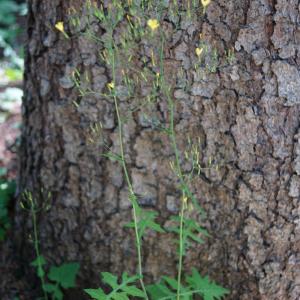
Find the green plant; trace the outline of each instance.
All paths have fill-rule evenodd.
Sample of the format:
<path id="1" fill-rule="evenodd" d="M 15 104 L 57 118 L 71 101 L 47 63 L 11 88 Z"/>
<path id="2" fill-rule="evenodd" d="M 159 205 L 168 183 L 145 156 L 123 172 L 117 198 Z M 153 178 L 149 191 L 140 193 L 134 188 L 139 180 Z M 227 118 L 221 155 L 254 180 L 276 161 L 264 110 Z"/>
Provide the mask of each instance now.
<path id="1" fill-rule="evenodd" d="M 109 299 L 117 300 L 130 299 L 127 297 L 131 296 L 135 297 L 144 298 L 144 292 L 135 286 L 139 278 L 138 276 L 129 277 L 126 272 L 123 273 L 120 284 L 118 282 L 118 278 L 112 274 L 107 272 L 102 272 L 102 281 L 106 284 L 111 288 L 110 292 L 107 295 L 101 288 L 95 289 L 85 289 L 85 292 L 90 295 L 93 299 L 102 300 L 111 300 Z"/>
<path id="2" fill-rule="evenodd" d="M 190 275 L 183 274 L 184 257 L 190 244 L 198 243 L 202 244 L 209 233 L 200 225 L 205 214 L 192 191 L 192 182 L 195 174 L 199 175 L 203 169 L 200 163 L 200 152 L 197 146 L 189 144 L 190 148 L 185 151 L 183 156 L 178 146 L 175 124 L 175 116 L 176 104 L 172 95 L 172 88 L 165 77 L 164 60 L 165 45 L 168 38 L 160 28 L 160 18 L 163 8 L 157 1 L 127 1 L 127 3 L 114 0 L 107 7 L 100 6 L 89 1 L 84 11 L 90 11 L 86 21 L 88 25 L 95 18 L 99 20 L 106 33 L 103 41 L 92 32 L 91 25 L 86 30 L 86 37 L 101 45 L 105 49 L 100 52 L 99 59 L 110 69 L 111 80 L 106 87 L 106 92 L 93 91 L 86 82 L 90 82 L 87 76 L 82 76 L 76 69 L 74 81 L 82 97 L 89 94 L 100 95 L 114 104 L 117 120 L 118 139 L 119 151 L 112 150 L 105 145 L 106 152 L 102 156 L 120 163 L 122 167 L 128 190 L 128 199 L 131 201 L 133 220 L 125 226 L 134 230 L 137 255 L 137 274 L 130 277 L 124 272 L 120 280 L 113 274 L 106 272 L 102 273 L 102 282 L 109 287 L 108 291 L 101 288 L 84 290 L 95 300 L 109 299 L 120 300 L 132 297 L 157 300 L 161 299 L 191 300 L 197 295 L 206 300 L 213 300 L 220 299 L 230 292 L 210 280 L 207 276 L 203 277 L 195 268 Z M 173 159 L 169 164 L 178 182 L 177 189 L 180 193 L 180 210 L 178 215 L 170 218 L 174 225 L 169 228 L 162 228 L 157 221 L 158 213 L 142 207 L 134 190 L 125 154 L 124 131 L 125 125 L 133 111 L 144 109 L 148 105 L 156 104 L 159 99 L 166 102 L 168 109 L 168 115 L 166 125 L 156 121 L 152 126 L 167 135 L 173 152 Z M 166 232 L 177 235 L 178 249 L 178 265 L 176 278 L 161 275 L 161 281 L 147 286 L 144 282 L 143 269 L 142 238 L 149 229 L 162 234 Z M 141 39 L 149 39 L 151 57 L 141 59 L 145 65 L 141 71 L 132 62 L 132 49 L 138 49 L 138 45 Z M 124 84 L 128 89 L 127 97 L 133 102 L 138 99 L 138 104 L 124 112 L 124 105 L 120 105 L 120 94 L 118 88 L 119 84 Z M 140 82 L 152 85 L 151 92 L 144 98 L 133 93 Z M 124 35 L 115 42 L 114 33 L 121 20 L 127 20 L 127 26 L 122 23 Z M 216 72 L 218 57 L 215 49 L 211 56 L 212 65 L 208 68 L 210 72 Z M 190 161 L 192 167 L 189 172 L 183 169 L 184 160 Z M 192 5 L 187 5 L 186 9 L 188 18 L 192 18 Z M 173 2 L 172 13 L 179 9 L 177 1 Z M 141 20 L 142 16 L 148 19 L 146 30 Z M 210 1 L 202 1 L 204 12 Z M 93 130 L 98 135 L 101 127 Z M 74 27 L 78 26 L 78 21 L 72 23 Z M 211 168 L 210 161 L 205 168 Z M 197 8 L 199 2 L 193 1 Z M 76 108 L 81 104 L 76 102 Z M 89 139 L 95 141 L 95 137 Z"/>
<path id="3" fill-rule="evenodd" d="M 12 45 L 16 37 L 20 31 L 20 29 L 17 24 L 16 21 L 16 16 L 19 15 L 25 15 L 27 10 L 26 8 L 26 4 L 17 4 L 15 1 L 11 0 L 1 0 L 0 3 L 0 37 L 2 37 L 5 41 L 11 45 Z"/>
<path id="4" fill-rule="evenodd" d="M 230 291 L 210 281 L 207 277 L 202 277 L 194 268 L 191 276 L 185 278 L 186 286 L 182 285 L 182 279 L 183 259 L 191 242 L 202 243 L 205 241 L 199 236 L 208 236 L 207 231 L 192 217 L 188 213 L 188 207 L 189 203 L 193 205 L 192 209 L 201 216 L 204 212 L 190 189 L 190 184 L 194 169 L 199 173 L 201 170 L 198 153 L 194 147 L 193 155 L 191 156 L 193 168 L 189 174 L 185 174 L 182 168 L 181 157 L 177 142 L 174 120 L 175 104 L 171 95 L 171 90 L 165 79 L 163 59 L 165 37 L 162 33 L 161 39 L 160 60 L 160 68 L 161 76 L 160 85 L 162 94 L 167 98 L 170 119 L 168 131 L 170 142 L 172 146 L 175 158 L 171 164 L 174 174 L 179 180 L 179 189 L 181 190 L 180 215 L 171 217 L 178 225 L 169 229 L 177 234 L 179 243 L 178 250 L 178 265 L 177 280 L 164 276 L 162 282 L 157 285 L 152 285 L 152 292 L 154 288 L 153 299 L 190 299 L 196 294 L 202 296 L 204 300 L 209 300 L 220 299 Z M 164 291 L 165 295 L 158 293 L 162 288 Z M 168 285 L 176 292 L 173 292 L 166 286 Z"/>
<path id="5" fill-rule="evenodd" d="M 56 300 L 60 300 L 63 299 L 62 287 L 64 289 L 74 288 L 75 286 L 75 280 L 80 267 L 78 263 L 65 263 L 59 266 L 51 266 L 47 276 L 50 281 L 50 282 L 46 283 L 44 287 L 47 293 L 53 294 L 52 295 L 52 299 Z"/>
<path id="6" fill-rule="evenodd" d="M 228 290 L 216 284 L 209 279 L 208 276 L 202 277 L 197 270 L 193 268 L 190 276 L 186 275 L 185 278 L 184 284 L 181 285 L 180 290 L 180 294 L 178 294 L 178 288 L 177 281 L 170 277 L 166 276 L 162 276 L 161 280 L 159 283 L 148 286 L 149 292 L 153 300 L 155 299 L 166 300 L 178 299 L 189 300 L 195 295 L 201 296 L 205 300 L 210 300 L 221 299 L 224 295 L 228 294 Z"/>
<path id="7" fill-rule="evenodd" d="M 5 75 L 9 80 L 10 81 L 21 81 L 23 77 L 23 71 L 21 69 L 15 68 L 9 68 L 5 69 Z"/>
<path id="8" fill-rule="evenodd" d="M 16 186 L 15 181 L 13 180 L 9 180 L 2 178 L 1 180 L 1 177 L 5 176 L 7 172 L 5 168 L 0 168 L 0 236 L 0 241 L 3 241 L 5 239 L 7 230 L 9 229 L 11 225 L 8 208 L 11 200 L 15 192 Z"/>
<path id="9" fill-rule="evenodd" d="M 44 300 L 48 300 L 48 294 L 50 294 L 52 300 L 63 300 L 63 290 L 61 289 L 66 289 L 75 287 L 75 280 L 80 267 L 78 263 L 65 263 L 59 266 L 50 266 L 49 270 L 46 272 L 47 263 L 45 258 L 41 255 L 39 237 L 38 239 L 38 234 L 37 213 L 43 209 L 48 207 L 48 201 L 45 201 L 44 205 L 39 208 L 36 199 L 33 197 L 31 192 L 25 191 L 23 194 L 23 200 L 21 203 L 21 207 L 27 210 L 31 213 L 33 230 L 33 235 L 32 239 L 36 256 L 35 260 L 31 262 L 31 266 L 35 267 L 37 275 L 40 278 L 42 290 L 44 295 L 43 298 Z M 51 195 L 49 193 L 47 196 L 49 201 Z"/>
<path id="10" fill-rule="evenodd" d="M 27 6 L 25 3 L 19 4 L 12 0 L 0 0 L 0 46 L 1 53 L 1 57 L 3 54 L 5 58 L 5 64 L 1 67 L 6 70 L 5 73 L 9 80 L 18 80 L 22 79 L 23 67 L 23 48 L 18 46 L 16 41 L 18 37 L 22 31 L 17 21 L 17 17 L 24 16 L 27 12 Z"/>

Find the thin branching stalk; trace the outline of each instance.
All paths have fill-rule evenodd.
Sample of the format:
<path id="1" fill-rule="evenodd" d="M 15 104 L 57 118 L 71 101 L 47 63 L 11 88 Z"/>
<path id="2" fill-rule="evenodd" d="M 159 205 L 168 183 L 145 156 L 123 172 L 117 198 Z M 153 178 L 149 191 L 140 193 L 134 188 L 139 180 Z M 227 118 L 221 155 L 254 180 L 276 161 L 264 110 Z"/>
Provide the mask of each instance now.
<path id="1" fill-rule="evenodd" d="M 160 62 L 161 80 L 162 90 L 166 97 L 167 97 L 169 114 L 169 129 L 168 131 L 171 142 L 172 147 L 175 155 L 175 171 L 180 181 L 181 188 L 182 192 L 182 196 L 180 212 L 180 217 L 179 240 L 179 258 L 177 278 L 177 300 L 180 300 L 181 290 L 182 270 L 183 266 L 184 244 L 183 234 L 184 230 L 184 220 L 185 202 L 186 196 L 184 191 L 189 189 L 187 189 L 187 185 L 184 178 L 180 163 L 180 156 L 179 151 L 176 140 L 176 135 L 174 121 L 174 103 L 170 93 L 170 89 L 167 85 L 164 78 L 163 56 L 164 44 L 164 37 L 162 34 L 161 39 L 162 41 L 160 53 Z"/>
<path id="2" fill-rule="evenodd" d="M 43 270 L 42 269 L 41 259 L 39 245 L 38 233 L 37 226 L 36 209 L 34 200 L 31 193 L 28 193 L 28 199 L 30 203 L 30 210 L 32 215 L 33 229 L 33 235 L 34 247 L 37 259 L 38 269 L 38 277 L 40 277 L 41 282 L 45 300 L 48 300 L 48 296 L 46 292 L 45 285 L 44 274 L 42 274 Z"/>
<path id="3" fill-rule="evenodd" d="M 184 203 L 182 199 L 181 203 L 180 222 L 180 229 L 179 238 L 180 236 L 179 245 L 179 262 L 178 266 L 177 283 L 177 300 L 181 299 L 180 298 L 181 288 L 182 270 L 183 261 L 184 245 L 183 236 L 184 218 Z"/>
<path id="4" fill-rule="evenodd" d="M 179 155 L 179 151 L 177 146 L 175 129 L 174 126 L 174 104 L 170 95 L 169 91 L 167 91 L 168 105 L 170 116 L 170 121 L 169 134 L 172 144 L 173 150 L 175 154 L 175 169 L 178 176 L 180 180 L 182 190 L 186 185 L 183 176 L 180 163 Z M 184 204 L 185 194 L 183 189 L 182 196 L 180 214 L 180 218 L 179 241 L 179 261 L 178 265 L 177 284 L 177 300 L 180 300 L 181 287 L 182 267 L 183 263 L 184 245 L 183 235 L 184 225 L 184 216 L 185 202 Z"/>
<path id="5" fill-rule="evenodd" d="M 145 299 L 149 300 L 148 297 L 143 278 L 142 258 L 141 247 L 141 238 L 138 229 L 138 206 L 136 202 L 136 199 L 130 177 L 129 176 L 125 158 L 123 140 L 123 123 L 120 115 L 120 111 L 117 97 L 114 88 L 113 91 L 113 96 L 115 108 L 117 116 L 118 123 L 119 135 L 120 153 L 122 166 L 129 191 L 129 197 L 131 201 L 132 205 L 133 212 L 134 226 L 135 235 L 138 260 L 138 272 L 140 279 L 140 283 L 142 288 L 145 295 Z M 115 53 L 113 49 L 111 49 L 113 53 L 112 56 L 112 81 L 115 87 L 116 76 L 115 71 Z"/>

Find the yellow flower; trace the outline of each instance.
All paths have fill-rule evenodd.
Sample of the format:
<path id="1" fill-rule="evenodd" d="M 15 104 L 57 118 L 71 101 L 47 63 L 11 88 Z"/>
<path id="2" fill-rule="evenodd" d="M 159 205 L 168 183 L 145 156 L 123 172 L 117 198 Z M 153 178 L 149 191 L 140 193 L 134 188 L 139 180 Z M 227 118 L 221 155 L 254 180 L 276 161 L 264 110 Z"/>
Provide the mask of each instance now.
<path id="1" fill-rule="evenodd" d="M 156 85 L 159 86 L 160 73 L 158 71 L 156 74 Z"/>
<path id="2" fill-rule="evenodd" d="M 58 22 L 55 24 L 55 28 L 61 32 L 65 33 L 64 32 L 64 23 L 62 22 Z"/>
<path id="3" fill-rule="evenodd" d="M 115 85 L 114 86 L 114 82 L 111 82 L 107 84 L 107 86 L 110 90 L 113 89 L 114 89 Z"/>
<path id="4" fill-rule="evenodd" d="M 204 8 L 208 6 L 210 4 L 211 0 L 201 0 L 201 2 Z"/>
<path id="5" fill-rule="evenodd" d="M 69 39 L 69 38 L 68 34 L 64 31 L 64 23 L 60 21 L 59 23 L 58 21 L 55 25 L 55 28 L 61 32 L 62 32 L 64 36 L 68 39 Z"/>
<path id="6" fill-rule="evenodd" d="M 200 57 L 203 51 L 203 48 L 197 48 L 196 47 L 195 52 L 198 57 Z"/>
<path id="7" fill-rule="evenodd" d="M 183 208 L 186 209 L 188 208 L 188 199 L 185 195 L 182 200 L 183 204 Z"/>
<path id="8" fill-rule="evenodd" d="M 155 19 L 149 19 L 147 23 L 148 27 L 149 26 L 152 31 L 154 31 L 160 26 L 158 21 Z"/>

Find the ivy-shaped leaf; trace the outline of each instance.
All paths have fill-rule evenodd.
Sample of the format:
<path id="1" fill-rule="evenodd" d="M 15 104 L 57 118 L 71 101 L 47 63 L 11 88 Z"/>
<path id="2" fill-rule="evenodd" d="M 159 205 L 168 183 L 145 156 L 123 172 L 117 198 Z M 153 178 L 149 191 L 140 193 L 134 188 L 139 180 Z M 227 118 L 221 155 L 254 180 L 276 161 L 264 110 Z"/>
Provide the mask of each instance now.
<path id="1" fill-rule="evenodd" d="M 67 263 L 57 267 L 51 267 L 49 272 L 48 274 L 48 278 L 53 281 L 60 285 L 64 288 L 70 288 L 75 287 L 75 279 L 80 267 L 81 266 L 77 263 Z"/>

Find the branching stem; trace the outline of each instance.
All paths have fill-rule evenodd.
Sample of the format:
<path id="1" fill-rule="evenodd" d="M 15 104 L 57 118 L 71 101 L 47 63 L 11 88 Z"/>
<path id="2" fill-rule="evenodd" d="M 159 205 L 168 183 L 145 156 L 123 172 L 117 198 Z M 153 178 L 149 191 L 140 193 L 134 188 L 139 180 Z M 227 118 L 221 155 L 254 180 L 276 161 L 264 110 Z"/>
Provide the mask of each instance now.
<path id="1" fill-rule="evenodd" d="M 170 94 L 170 90 L 165 82 L 164 77 L 163 57 L 164 43 L 164 38 L 162 34 L 162 43 L 160 53 L 160 61 L 161 81 L 162 89 L 166 97 L 167 97 L 169 114 L 170 118 L 169 123 L 169 129 L 168 131 L 172 146 L 175 156 L 175 171 L 180 181 L 181 188 L 182 192 L 182 196 L 180 212 L 180 218 L 179 241 L 179 258 L 177 278 L 177 294 L 176 299 L 179 300 L 181 293 L 181 284 L 183 263 L 184 247 L 184 241 L 183 237 L 184 227 L 184 215 L 185 205 L 184 200 L 186 196 L 186 192 L 188 191 L 187 185 L 184 178 L 180 163 L 180 156 L 179 151 L 176 140 L 176 135 L 174 121 L 174 103 Z"/>
<path id="2" fill-rule="evenodd" d="M 40 277 L 41 282 L 45 300 L 48 300 L 48 296 L 46 291 L 45 286 L 44 274 L 42 274 L 43 270 L 42 268 L 40 252 L 39 245 L 38 233 L 37 226 L 36 209 L 34 201 L 31 194 L 28 194 L 28 199 L 30 203 L 30 208 L 32 216 L 33 226 L 33 230 L 34 238 L 33 236 L 34 242 L 34 247 L 37 259 L 38 269 L 38 277 Z"/>
<path id="3" fill-rule="evenodd" d="M 140 283 L 145 296 L 145 299 L 148 300 L 148 297 L 143 278 L 142 258 L 141 247 L 141 239 L 138 228 L 138 204 L 136 203 L 136 199 L 130 177 L 129 176 L 125 158 L 123 140 L 123 123 L 121 118 L 118 100 L 114 88 L 113 93 L 114 103 L 117 116 L 118 123 L 119 135 L 120 153 L 122 166 L 127 184 L 128 186 L 130 199 L 132 204 L 134 224 L 134 228 L 136 241 L 136 245 L 138 258 L 138 272 L 140 279 Z M 112 60 L 112 77 L 114 86 L 115 86 L 116 76 L 115 71 L 115 54 L 113 49 L 110 49 L 113 51 Z"/>

